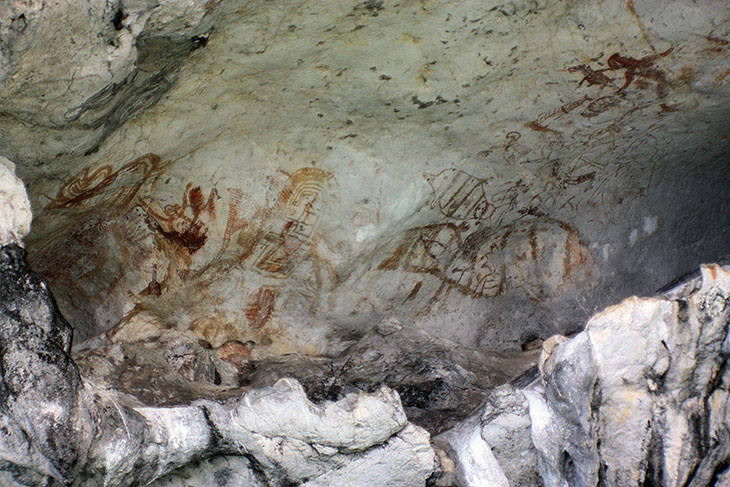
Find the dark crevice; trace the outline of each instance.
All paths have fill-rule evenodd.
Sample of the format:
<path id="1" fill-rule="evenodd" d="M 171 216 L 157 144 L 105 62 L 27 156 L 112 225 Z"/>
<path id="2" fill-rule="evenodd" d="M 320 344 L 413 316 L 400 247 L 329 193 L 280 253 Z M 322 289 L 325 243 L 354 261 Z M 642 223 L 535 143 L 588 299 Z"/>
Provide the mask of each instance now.
<path id="1" fill-rule="evenodd" d="M 123 22 L 126 17 L 127 17 L 124 13 L 122 9 L 118 9 L 115 13 L 112 19 L 112 24 L 114 27 L 116 31 L 119 31 L 124 27 Z"/>
<path id="2" fill-rule="evenodd" d="M 246 459 L 249 463 L 249 467 L 251 471 L 258 481 L 263 485 L 270 485 L 269 478 L 264 468 L 258 461 L 255 456 L 247 452 L 242 452 L 237 455 Z"/>
<path id="3" fill-rule="evenodd" d="M 641 487 L 660 487 L 664 485 L 664 448 L 663 439 L 658 430 L 663 430 L 649 422 L 648 427 L 651 437 L 646 450 L 647 452 L 646 465 L 644 481 L 642 482 Z"/>
<path id="4" fill-rule="evenodd" d="M 209 40 L 210 32 L 200 35 L 192 36 L 191 41 L 193 46 L 192 49 L 193 50 L 207 46 L 208 40 Z"/>
<path id="5" fill-rule="evenodd" d="M 204 405 L 200 407 L 210 431 L 210 440 L 209 449 L 213 451 L 219 448 L 222 443 L 223 438 L 214 422 L 211 420 L 210 413 L 207 407 Z"/>
<path id="6" fill-rule="evenodd" d="M 574 461 L 572 457 L 568 451 L 564 450 L 561 455 L 560 468 L 564 478 L 568 481 L 569 485 L 576 485 L 576 470 Z"/>
<path id="7" fill-rule="evenodd" d="M 24 14 L 20 14 L 19 16 L 11 20 L 11 28 L 18 33 L 23 33 L 26 29 L 28 24 L 26 18 Z"/>
<path id="8" fill-rule="evenodd" d="M 726 471 L 730 468 L 730 457 L 718 463 L 713 470 L 710 480 L 707 485 L 712 485 L 710 486 L 718 485 L 719 477 Z"/>
<path id="9" fill-rule="evenodd" d="M 607 468 L 606 464 L 602 460 L 599 462 L 598 475 L 598 480 L 597 485 L 598 487 L 602 487 L 607 485 L 607 478 L 606 474 Z"/>
<path id="10" fill-rule="evenodd" d="M 540 377 L 540 372 L 538 366 L 535 365 L 523 373 L 511 382 L 511 385 L 518 389 L 524 388 L 533 383 Z"/>

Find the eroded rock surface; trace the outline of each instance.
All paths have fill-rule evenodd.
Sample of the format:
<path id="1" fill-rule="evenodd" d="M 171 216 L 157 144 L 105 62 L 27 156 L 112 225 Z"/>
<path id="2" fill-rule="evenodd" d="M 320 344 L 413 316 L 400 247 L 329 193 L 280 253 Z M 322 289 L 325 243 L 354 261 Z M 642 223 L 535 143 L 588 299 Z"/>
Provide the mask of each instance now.
<path id="1" fill-rule="evenodd" d="M 2 18 L 4 76 L 0 81 L 0 152 L 12 158 L 29 186 L 37 223 L 27 241 L 31 263 L 53 284 L 61 309 L 74 325 L 78 344 L 107 333 L 118 341 L 138 341 L 172 328 L 191 333 L 217 347 L 230 341 L 253 342 L 271 352 L 337 355 L 386 318 L 474 349 L 516 350 L 533 339 L 576 332 L 594 311 L 633 294 L 650 294 L 657 285 L 726 253 L 730 212 L 727 131 L 729 6 L 721 0 L 681 8 L 660 1 L 496 2 L 308 2 L 90 1 L 67 3 L 15 2 Z"/>
<path id="2" fill-rule="evenodd" d="M 42 485 L 42 478 L 51 478 L 60 483 L 73 476 L 76 466 L 84 461 L 90 437 L 76 434 L 90 425 L 82 397 L 83 386 L 77 369 L 70 356 L 72 330 L 58 311 L 51 293 L 38 275 L 31 272 L 25 260 L 25 251 L 15 244 L 0 248 L 0 339 L 2 380 L 0 384 L 2 435 L 0 439 L 0 453 L 5 461 L 16 467 L 17 477 L 31 485 Z M 1 474 L 7 481 L 13 478 L 13 469 L 3 469 Z"/>
<path id="3" fill-rule="evenodd" d="M 498 487 L 542 487 L 543 483 L 538 468 L 538 456 L 529 434 L 531 423 L 529 412 L 529 403 L 525 395 L 511 384 L 505 384 L 492 390 L 485 403 L 477 412 L 455 427 L 435 438 L 435 443 L 442 445 L 451 452 L 456 462 L 454 485 L 461 487 L 493 486 Z"/>
<path id="4" fill-rule="evenodd" d="M 208 470 L 220 485 L 253 478 L 253 485 L 280 486 L 296 484 L 312 486 L 357 485 L 366 477 L 369 485 L 422 486 L 437 467 L 428 432 L 409 423 L 396 393 L 384 386 L 370 394 L 361 392 L 343 395 L 337 402 L 324 401 L 317 405 L 308 400 L 302 386 L 292 379 L 279 379 L 274 385 L 231 395 L 229 390 L 235 367 L 211 356 L 209 362 L 193 361 L 196 343 L 177 336 L 168 341 L 164 361 L 181 383 L 204 383 L 207 377 L 213 383 L 201 389 L 210 399 L 179 394 L 184 386 L 172 390 L 178 405 L 165 407 L 164 393 L 171 392 L 163 377 L 140 386 L 145 375 L 131 377 L 138 388 L 116 389 L 109 382 L 112 359 L 88 356 L 84 378 L 70 356 L 72 330 L 58 310 L 47 286 L 25 263 L 25 251 L 15 244 L 0 248 L 0 358 L 2 374 L 0 385 L 0 459 L 0 478 L 6 486 L 117 486 L 144 485 L 190 463 L 207 460 L 196 473 L 204 479 Z M 240 470 L 225 475 L 215 467 L 232 455 Z M 175 476 L 161 480 L 161 485 L 174 485 Z M 140 370 L 131 358 L 124 365 Z M 158 373 L 164 368 L 150 357 Z M 125 384 L 125 377 L 118 377 L 117 383 Z M 221 389 L 229 393 L 215 397 Z"/>
<path id="5" fill-rule="evenodd" d="M 11 244 L 21 244 L 23 238 L 30 230 L 32 215 L 29 201 L 22 181 L 14 173 L 15 165 L 7 159 L 0 156 L 0 246 L 5 246 Z"/>
<path id="6" fill-rule="evenodd" d="M 250 385 L 269 385 L 280 377 L 294 377 L 301 381 L 314 400 L 335 399 L 345 393 L 359 390 L 374 391 L 384 384 L 398 392 L 401 401 L 410 420 L 436 434 L 448 428 L 480 407 L 492 388 L 516 378 L 532 368 L 538 355 L 534 352 L 505 354 L 467 349 L 447 340 L 432 337 L 421 331 L 405 328 L 392 322 L 379 325 L 357 343 L 334 359 L 299 356 L 274 357 L 252 362 L 248 365 L 254 368 L 246 378 Z"/>
<path id="7" fill-rule="evenodd" d="M 24 248 L 12 243 L 0 248 L 0 424 L 0 480 L 7 486 L 121 486 L 151 484 L 157 487 L 196 484 L 271 486 L 483 486 L 708 486 L 726 483 L 730 446 L 729 389 L 730 269 L 716 264 L 701 267 L 701 276 L 689 276 L 652 298 L 631 298 L 594 316 L 583 331 L 572 339 L 558 335 L 544 342 L 538 364 L 536 350 L 510 354 L 472 350 L 387 318 L 337 356 L 276 355 L 252 342 L 230 341 L 218 346 L 171 327 L 139 341 L 121 340 L 113 333 L 93 339 L 71 360 L 72 331 L 43 280 L 29 269 Z M 21 235 L 28 206 L 23 193 L 11 185 L 9 212 L 18 211 L 21 217 L 7 221 L 14 239 Z M 432 447 L 430 434 L 408 418 L 438 435 Z"/>
<path id="8" fill-rule="evenodd" d="M 540 470 L 547 486 L 604 486 L 675 485 L 698 486 L 721 485 L 722 475 L 730 458 L 730 422 L 728 405 L 730 372 L 727 362 L 730 351 L 730 269 L 716 265 L 702 267 L 702 276 L 676 289 L 671 298 L 631 298 L 594 316 L 579 336 L 558 346 L 544 368 L 545 393 L 529 392 L 533 439 L 540 456 Z"/>
<path id="9" fill-rule="evenodd" d="M 133 343 L 124 342 L 97 347 L 76 355 L 76 360 L 84 374 L 107 386 L 129 394 L 148 405 L 166 405 L 185 404 L 197 398 L 235 397 L 250 389 L 272 386 L 283 377 L 294 378 L 301 383 L 309 399 L 317 403 L 337 400 L 350 393 L 375 392 L 384 385 L 397 392 L 409 420 L 435 434 L 447 429 L 465 418 L 481 406 L 492 388 L 519 377 L 535 367 L 538 351 L 505 354 L 467 349 L 447 340 L 435 338 L 419 330 L 409 329 L 391 320 L 379 325 L 355 344 L 336 357 L 305 355 L 301 354 L 265 355 L 252 343 L 229 342 L 217 348 L 172 329 L 156 338 Z"/>
<path id="10" fill-rule="evenodd" d="M 730 234 L 730 110 L 730 4 L 718 0 L 683 5 L 662 1 L 396 1 L 90 0 L 63 2 L 16 0 L 0 6 L 0 154 L 15 162 L 35 208 L 34 230 L 26 237 L 30 262 L 52 286 L 65 322 L 42 278 L 28 271 L 21 240 L 30 227 L 30 207 L 11 163 L 0 158 L 0 259 L 7 285 L 0 292 L 1 422 L 0 451 L 12 467 L 1 472 L 5 484 L 133 485 L 184 485 L 186 476 L 204 485 L 421 485 L 430 475 L 433 485 L 539 485 L 533 462 L 538 455 L 546 485 L 704 485 L 727 478 L 726 348 L 718 302 L 726 277 L 720 268 L 652 300 L 635 299 L 599 314 L 579 337 L 547 339 L 539 366 L 546 388 L 529 382 L 537 352 L 520 352 L 552 336 L 573 335 L 595 311 L 633 294 L 650 295 L 657 285 L 726 254 Z M 426 432 L 443 434 L 436 457 Z M 528 447 L 526 396 L 536 450 Z"/>
<path id="11" fill-rule="evenodd" d="M 0 153 L 14 160 L 37 164 L 67 154 L 79 155 L 97 150 L 100 141 L 135 114 L 156 102 L 174 81 L 174 68 L 191 51 L 205 44 L 215 21 L 214 8 L 221 2 L 214 0 L 183 1 L 169 0 L 161 2 L 145 0 L 83 0 L 71 2 L 47 2 L 39 0 L 14 0 L 4 3 L 0 11 Z"/>

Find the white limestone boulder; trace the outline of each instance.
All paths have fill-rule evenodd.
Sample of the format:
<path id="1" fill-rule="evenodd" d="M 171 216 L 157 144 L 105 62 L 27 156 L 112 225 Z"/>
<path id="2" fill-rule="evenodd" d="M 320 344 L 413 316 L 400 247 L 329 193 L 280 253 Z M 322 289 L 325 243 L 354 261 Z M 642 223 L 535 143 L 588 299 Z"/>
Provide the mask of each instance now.
<path id="1" fill-rule="evenodd" d="M 579 336 L 557 346 L 549 366 L 544 369 L 545 393 L 529 392 L 533 441 L 540 455 L 540 470 L 547 487 L 602 485 L 620 487 L 646 485 L 668 486 L 685 485 L 694 487 L 716 485 L 730 457 L 730 421 L 728 404 L 730 377 L 727 358 L 730 353 L 730 269 L 713 264 L 702 267 L 701 286 L 675 298 L 631 298 L 594 316 Z"/>
<path id="2" fill-rule="evenodd" d="M 22 238 L 30 231 L 32 216 L 30 205 L 23 182 L 14 174 L 15 167 L 13 163 L 0 155 L 0 247 L 11 244 L 17 244 L 22 245 Z"/>

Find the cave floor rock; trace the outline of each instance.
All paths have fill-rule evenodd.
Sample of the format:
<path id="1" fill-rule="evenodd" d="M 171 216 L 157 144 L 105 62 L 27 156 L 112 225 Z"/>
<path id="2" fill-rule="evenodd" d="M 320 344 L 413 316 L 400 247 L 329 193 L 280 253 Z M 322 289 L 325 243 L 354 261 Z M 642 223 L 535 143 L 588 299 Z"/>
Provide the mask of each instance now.
<path id="1" fill-rule="evenodd" d="M 74 357 L 83 375 L 98 383 L 128 394 L 147 406 L 170 406 L 189 403 L 197 399 L 206 398 L 221 400 L 232 398 L 254 388 L 272 386 L 281 378 L 293 378 L 301 383 L 309 399 L 316 403 L 337 400 L 348 394 L 360 391 L 373 392 L 385 385 L 397 391 L 409 420 L 435 434 L 464 419 L 481 405 L 492 388 L 525 376 L 535 377 L 539 350 L 505 353 L 479 351 L 465 348 L 447 340 L 434 338 L 419 330 L 410 330 L 393 321 L 378 326 L 336 357 L 310 356 L 295 354 L 256 357 L 255 347 L 232 341 L 214 349 L 210 344 L 170 330 L 157 339 L 140 342 L 109 345 L 78 353 Z"/>

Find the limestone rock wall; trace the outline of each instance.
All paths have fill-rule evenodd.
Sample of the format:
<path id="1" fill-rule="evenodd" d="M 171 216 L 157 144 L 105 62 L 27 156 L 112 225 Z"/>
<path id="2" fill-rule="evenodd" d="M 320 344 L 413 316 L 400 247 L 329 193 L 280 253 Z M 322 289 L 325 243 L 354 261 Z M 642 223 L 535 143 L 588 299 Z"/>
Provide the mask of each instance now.
<path id="1" fill-rule="evenodd" d="M 702 267 L 701 275 L 691 276 L 654 298 L 632 297 L 593 316 L 583 331 L 571 339 L 558 335 L 545 342 L 539 364 L 540 378 L 532 381 L 529 375 L 494 389 L 485 398 L 484 404 L 470 417 L 434 438 L 434 443 L 450 454 L 456 464 L 443 484 L 462 487 L 493 486 L 551 487 L 658 486 L 729 486 L 730 439 L 728 413 L 728 345 L 730 338 L 730 267 L 713 264 Z"/>
<path id="2" fill-rule="evenodd" d="M 336 358 L 299 355 L 269 356 L 250 343 L 229 342 L 218 348 L 172 327 L 161 335 L 133 341 L 90 342 L 72 358 L 72 329 L 59 310 L 46 282 L 29 268 L 19 237 L 27 228 L 29 209 L 22 185 L 12 174 L 11 165 L 3 165 L 5 180 L 13 183 L 3 194 L 3 227 L 15 241 L 0 248 L 0 483 L 10 486 L 109 486 L 152 485 L 289 486 L 512 486 L 725 486 L 730 476 L 730 422 L 728 418 L 730 335 L 730 268 L 713 263 L 665 288 L 654 298 L 632 297 L 595 315 L 575 338 L 553 337 L 542 344 L 543 352 L 536 366 L 535 351 L 516 356 L 472 350 L 387 319 Z M 432 442 L 429 433 L 411 420 L 440 433 Z M 303 385 L 288 376 L 303 377 Z"/>
<path id="3" fill-rule="evenodd" d="M 162 2 L 143 0 L 84 0 L 69 2 L 50 2 L 39 0 L 12 0 L 3 3 L 0 13 L 0 154 L 45 172 L 43 167 L 65 155 L 79 156 L 97 150 L 99 142 L 133 115 L 156 102 L 174 81 L 174 68 L 192 50 L 205 44 L 215 19 L 214 11 L 219 2 L 214 0 L 192 1 L 169 0 Z"/>
<path id="4" fill-rule="evenodd" d="M 533 440 L 540 457 L 540 470 L 546 486 L 600 485 L 604 486 L 675 485 L 698 486 L 728 484 L 722 479 L 730 458 L 730 421 L 728 417 L 728 367 L 730 312 L 730 273 L 726 267 L 711 265 L 703 267 L 701 278 L 694 279 L 698 289 L 674 299 L 631 298 L 594 316 L 580 335 L 556 348 L 544 367 L 545 395 L 529 392 Z"/>
<path id="5" fill-rule="evenodd" d="M 147 382 L 142 394 L 109 382 L 110 377 L 127 374 L 113 351 L 99 350 L 81 360 L 81 368 L 70 358 L 71 328 L 59 313 L 45 283 L 26 265 L 24 250 L 9 244 L 0 251 L 0 344 L 2 367 L 0 421 L 4 425 L 0 442 L 0 479 L 8 486 L 63 485 L 132 485 L 154 481 L 157 487 L 215 482 L 219 485 L 362 485 L 553 486 L 726 485 L 730 448 L 727 363 L 730 323 L 730 270 L 718 265 L 703 266 L 701 274 L 657 298 L 631 298 L 594 316 L 581 334 L 570 340 L 558 340 L 541 362 L 543 386 L 526 376 L 493 390 L 477 413 L 435 439 L 439 460 L 426 431 L 409 423 L 397 393 L 383 386 L 373 393 L 346 393 L 337 401 L 311 402 L 300 384 L 291 379 L 280 379 L 274 385 L 247 390 L 232 388 L 228 376 L 210 379 L 220 388 L 205 387 L 205 378 L 194 376 L 180 340 L 164 354 L 197 400 L 176 393 L 177 405 L 156 404 L 165 392 L 156 381 Z M 126 363 L 139 374 L 140 366 Z M 221 374 L 231 373 L 215 365 Z"/>
<path id="6" fill-rule="evenodd" d="M 0 246 L 22 243 L 22 239 L 30 230 L 32 214 L 25 187 L 14 173 L 14 164 L 6 158 L 0 157 Z"/>
<path id="7" fill-rule="evenodd" d="M 170 327 L 196 335 L 217 347 L 231 340 L 250 341 L 269 352 L 339 353 L 383 319 L 392 319 L 467 346 L 509 350 L 534 339 L 577 330 L 593 311 L 634 293 L 651 294 L 657 285 L 727 253 L 729 220 L 727 127 L 729 10 L 727 2 L 706 0 L 689 6 L 657 1 L 582 1 L 570 2 L 304 2 L 282 5 L 265 2 L 12 2 L 1 17 L 3 75 L 0 79 L 0 152 L 16 161 L 36 211 L 36 226 L 27 240 L 31 262 L 51 282 L 80 342 L 95 337 L 112 342 L 156 336 Z"/>
<path id="8" fill-rule="evenodd" d="M 424 484 L 439 466 L 427 431 L 409 422 L 397 393 L 383 385 L 369 393 L 358 391 L 340 394 L 335 400 L 310 401 L 301 385 L 294 379 L 282 378 L 267 387 L 242 388 L 236 379 L 236 366 L 202 347 L 192 338 L 173 331 L 168 340 L 107 349 L 98 347 L 72 360 L 71 353 L 73 330 L 60 312 L 48 285 L 28 265 L 21 238 L 31 222 L 29 204 L 22 182 L 13 175 L 11 163 L 0 163 L 0 180 L 8 184 L 0 194 L 0 236 L 9 243 L 0 247 L 0 484 L 10 487 L 130 486 L 135 485 L 175 485 L 188 467 L 203 482 L 212 477 L 217 485 L 240 485 L 241 480 L 263 486 L 310 485 L 357 485 L 364 478 L 373 486 L 403 485 L 416 487 Z M 237 472 L 219 467 L 231 457 Z"/>
<path id="9" fill-rule="evenodd" d="M 16 0 L 0 4 L 0 238 L 7 275 L 1 329 L 7 436 L 0 448 L 20 471 L 12 482 L 77 479 L 125 484 L 158 480 L 176 486 L 187 472 L 168 472 L 200 459 L 205 466 L 188 474 L 229 482 L 334 484 L 385 464 L 382 484 L 432 482 L 515 482 L 511 472 L 535 473 L 509 460 L 526 429 L 525 395 L 543 480 L 551 485 L 693 482 L 700 486 L 719 478 L 725 459 L 723 314 L 717 309 L 724 273 L 708 266 L 700 289 L 607 310 L 573 341 L 550 341 L 542 364 L 546 390 L 489 390 L 524 373 L 537 353 L 514 353 L 552 335 L 577 333 L 593 313 L 631 295 L 653 295 L 659 285 L 728 253 L 730 238 L 730 103 L 730 5 L 722 0 L 705 0 L 688 4 L 655 0 L 499 1 L 343 1 L 88 0 L 68 2 Z M 344 454 L 342 443 L 291 434 L 279 442 L 263 429 L 251 441 L 214 414 L 245 414 L 244 403 L 259 397 L 257 386 L 320 419 L 334 410 L 346 415 L 360 400 L 389 410 L 376 438 Z M 438 468 L 422 425 L 444 435 Z M 489 397 L 511 411 L 511 418 L 473 409 Z M 173 443 L 182 409 L 190 414 L 189 435 Z M 248 469 L 239 475 L 219 473 L 228 459 Z M 660 324 L 653 336 L 635 328 L 640 321 Z M 30 206 L 17 175 L 26 182 L 35 217 L 30 234 Z M 336 422 L 323 421 L 315 435 L 327 435 Z M 107 412 L 118 413 L 111 425 L 97 423 Z M 40 276 L 30 274 L 21 245 Z M 142 450 L 151 438 L 166 447 Z M 36 366 L 47 379 L 27 379 Z M 620 427 L 628 410 L 632 434 Z M 304 387 L 278 379 L 296 376 Z M 399 391 L 379 393 L 382 382 Z"/>

